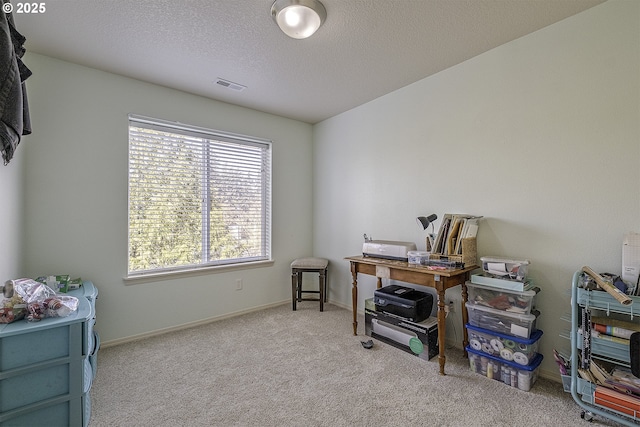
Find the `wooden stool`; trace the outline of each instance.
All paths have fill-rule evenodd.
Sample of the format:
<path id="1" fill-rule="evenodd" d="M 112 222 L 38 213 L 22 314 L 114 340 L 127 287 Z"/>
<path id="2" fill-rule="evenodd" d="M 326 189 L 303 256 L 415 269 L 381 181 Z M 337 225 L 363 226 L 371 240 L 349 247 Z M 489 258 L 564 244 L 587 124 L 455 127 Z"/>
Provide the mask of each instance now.
<path id="1" fill-rule="evenodd" d="M 320 311 L 324 310 L 324 302 L 327 302 L 327 280 L 328 260 L 326 259 L 311 257 L 295 259 L 291 264 L 292 274 L 292 300 L 293 310 L 296 311 L 296 303 L 300 301 L 320 301 Z M 302 291 L 302 276 L 304 272 L 319 273 L 319 291 L 312 290 Z M 319 294 L 319 298 L 302 298 L 302 293 L 315 293 Z"/>

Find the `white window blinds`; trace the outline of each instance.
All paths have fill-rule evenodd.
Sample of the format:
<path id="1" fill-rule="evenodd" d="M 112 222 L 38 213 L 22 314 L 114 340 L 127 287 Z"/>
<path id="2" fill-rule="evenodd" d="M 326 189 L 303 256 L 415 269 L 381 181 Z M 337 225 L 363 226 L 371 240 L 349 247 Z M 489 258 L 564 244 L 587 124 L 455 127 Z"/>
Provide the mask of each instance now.
<path id="1" fill-rule="evenodd" d="M 129 226 L 128 271 L 131 276 L 212 265 L 240 263 L 270 259 L 271 149 L 270 141 L 138 116 L 129 115 Z"/>

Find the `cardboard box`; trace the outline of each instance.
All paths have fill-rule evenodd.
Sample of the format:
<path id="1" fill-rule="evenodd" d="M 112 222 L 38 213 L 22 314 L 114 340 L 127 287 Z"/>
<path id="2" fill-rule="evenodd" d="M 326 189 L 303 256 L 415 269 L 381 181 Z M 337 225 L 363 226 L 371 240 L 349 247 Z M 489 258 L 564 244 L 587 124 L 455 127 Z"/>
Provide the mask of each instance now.
<path id="1" fill-rule="evenodd" d="M 69 285 L 70 281 L 70 275 L 50 275 L 48 276 L 41 276 L 35 279 L 36 281 L 47 285 L 57 293 L 66 293 L 70 289 Z"/>
<path id="2" fill-rule="evenodd" d="M 434 317 L 430 317 L 419 323 L 411 322 L 403 318 L 376 311 L 372 300 L 367 300 L 365 307 L 365 331 L 366 335 L 415 355 L 422 359 L 428 360 L 439 354 L 437 319 Z"/>

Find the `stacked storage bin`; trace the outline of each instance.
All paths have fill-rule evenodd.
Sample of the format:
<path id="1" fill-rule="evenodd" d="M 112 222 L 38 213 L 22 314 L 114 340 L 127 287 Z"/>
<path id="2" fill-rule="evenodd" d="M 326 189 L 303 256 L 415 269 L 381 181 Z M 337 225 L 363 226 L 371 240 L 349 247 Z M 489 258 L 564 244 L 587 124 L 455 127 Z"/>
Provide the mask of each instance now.
<path id="1" fill-rule="evenodd" d="M 470 344 L 466 347 L 468 354 L 471 370 L 479 374 L 528 392 L 536 380 L 543 355 L 538 352 L 540 339 L 543 333 L 536 328 L 536 320 L 540 313 L 535 308 L 535 300 L 540 289 L 534 286 L 527 277 L 528 261 L 518 261 L 495 258 L 481 257 L 484 273 L 471 275 L 471 281 L 466 283 L 468 290 L 468 301 L 466 305 L 469 316 L 469 322 L 466 326 Z"/>

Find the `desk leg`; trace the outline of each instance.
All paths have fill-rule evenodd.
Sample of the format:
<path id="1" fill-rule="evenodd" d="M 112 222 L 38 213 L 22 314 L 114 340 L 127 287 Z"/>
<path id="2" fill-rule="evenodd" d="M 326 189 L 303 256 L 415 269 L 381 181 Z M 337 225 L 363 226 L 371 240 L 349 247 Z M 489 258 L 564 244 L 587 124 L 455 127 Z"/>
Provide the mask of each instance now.
<path id="1" fill-rule="evenodd" d="M 438 334 L 439 356 L 440 375 L 446 375 L 444 370 L 446 361 L 445 350 L 446 323 L 445 310 L 445 290 L 438 276 L 435 277 L 438 300 L 437 304 L 438 306 L 437 314 Z"/>
<path id="2" fill-rule="evenodd" d="M 463 336 L 463 345 L 464 357 L 467 358 L 468 356 L 466 348 L 469 343 L 468 338 L 468 334 L 467 330 L 465 326 L 468 322 L 468 312 L 466 307 L 466 303 L 468 300 L 468 295 L 467 290 L 466 281 L 461 284 L 461 294 L 462 298 L 461 305 L 462 320 L 463 326 L 462 324 Z"/>
<path id="3" fill-rule="evenodd" d="M 357 270 L 356 263 L 351 262 L 351 271 L 353 280 L 352 285 L 352 299 L 353 321 L 353 332 L 354 336 L 357 335 Z"/>

